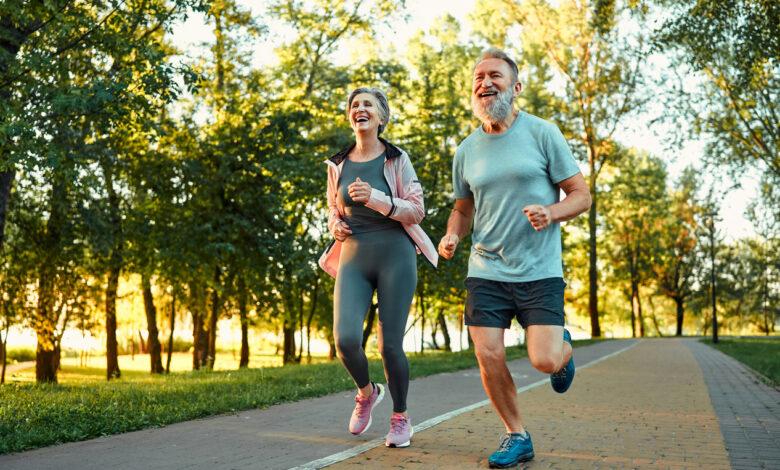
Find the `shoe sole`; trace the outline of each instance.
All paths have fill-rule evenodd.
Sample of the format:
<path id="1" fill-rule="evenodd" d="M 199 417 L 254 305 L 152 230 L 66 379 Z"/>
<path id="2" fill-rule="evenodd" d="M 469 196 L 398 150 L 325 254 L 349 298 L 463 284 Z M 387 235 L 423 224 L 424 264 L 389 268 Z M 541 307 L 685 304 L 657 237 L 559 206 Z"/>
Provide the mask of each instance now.
<path id="1" fill-rule="evenodd" d="M 407 447 L 410 445 L 410 441 L 411 440 L 409 440 L 404 443 L 400 444 L 395 444 L 386 442 L 386 447 L 393 448 L 400 448 Z M 414 433 L 413 428 L 411 428 L 410 431 L 410 439 L 413 435 Z"/>
<path id="2" fill-rule="evenodd" d="M 503 465 L 499 464 L 489 463 L 489 468 L 508 468 L 513 467 L 519 464 L 519 463 L 528 461 L 533 459 L 535 455 L 533 451 L 532 452 L 519 456 L 517 460 L 512 463 L 503 464 Z"/>
<path id="3" fill-rule="evenodd" d="M 360 432 L 355 432 L 349 431 L 354 435 L 359 435 L 367 431 L 370 427 L 372 423 L 372 416 L 374 409 L 382 400 L 384 396 L 384 387 L 380 384 L 376 384 L 379 388 L 379 392 L 376 400 L 372 406 L 371 410 L 369 414 L 369 418 L 368 422 L 364 428 Z"/>

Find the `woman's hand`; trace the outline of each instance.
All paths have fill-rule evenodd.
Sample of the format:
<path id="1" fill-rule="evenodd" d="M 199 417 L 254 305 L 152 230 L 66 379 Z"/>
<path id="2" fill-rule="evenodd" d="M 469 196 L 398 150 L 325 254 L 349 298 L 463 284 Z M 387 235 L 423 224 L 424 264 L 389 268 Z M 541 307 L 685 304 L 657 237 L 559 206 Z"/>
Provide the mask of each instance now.
<path id="1" fill-rule="evenodd" d="M 356 202 L 367 203 L 371 195 L 372 189 L 369 183 L 363 182 L 358 177 L 356 181 L 348 186 L 348 193 L 352 200 Z"/>
<path id="2" fill-rule="evenodd" d="M 342 242 L 350 235 L 352 234 L 352 232 L 344 221 L 338 221 L 334 226 L 333 230 L 333 234 L 337 241 Z"/>

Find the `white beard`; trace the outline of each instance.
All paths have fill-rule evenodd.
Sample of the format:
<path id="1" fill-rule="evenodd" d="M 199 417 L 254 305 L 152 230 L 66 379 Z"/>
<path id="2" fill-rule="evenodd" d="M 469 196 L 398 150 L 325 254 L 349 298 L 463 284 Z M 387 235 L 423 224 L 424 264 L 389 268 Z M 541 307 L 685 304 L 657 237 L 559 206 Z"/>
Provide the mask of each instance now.
<path id="1" fill-rule="evenodd" d="M 512 111 L 513 98 L 512 90 L 510 89 L 503 92 L 499 92 L 490 105 L 484 106 L 477 95 L 472 95 L 471 107 L 473 112 L 478 119 L 484 123 L 488 124 L 492 124 L 500 122 L 507 118 Z"/>

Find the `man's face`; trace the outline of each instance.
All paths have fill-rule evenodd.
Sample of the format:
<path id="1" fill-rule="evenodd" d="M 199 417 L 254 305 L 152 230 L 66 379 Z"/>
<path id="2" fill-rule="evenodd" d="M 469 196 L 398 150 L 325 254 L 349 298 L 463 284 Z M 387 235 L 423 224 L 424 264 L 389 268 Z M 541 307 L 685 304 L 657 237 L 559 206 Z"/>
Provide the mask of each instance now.
<path id="1" fill-rule="evenodd" d="M 511 67 L 504 60 L 493 58 L 489 58 L 480 62 L 474 69 L 472 87 L 472 108 L 476 116 L 483 122 L 495 123 L 503 120 L 511 113 L 513 99 L 519 93 L 521 86 L 519 82 L 513 83 Z"/>

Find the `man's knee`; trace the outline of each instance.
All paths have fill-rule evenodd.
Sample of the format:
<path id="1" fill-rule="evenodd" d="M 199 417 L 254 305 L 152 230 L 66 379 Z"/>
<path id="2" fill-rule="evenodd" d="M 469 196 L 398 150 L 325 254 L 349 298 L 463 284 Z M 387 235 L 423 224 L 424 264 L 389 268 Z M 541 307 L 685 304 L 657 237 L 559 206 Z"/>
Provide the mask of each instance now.
<path id="1" fill-rule="evenodd" d="M 488 365 L 488 366 L 505 362 L 505 349 L 502 345 L 498 346 L 494 345 L 481 345 L 475 344 L 475 354 L 481 366 Z"/>
<path id="2" fill-rule="evenodd" d="M 560 360 L 555 358 L 552 355 L 546 354 L 542 355 L 535 355 L 529 357 L 531 363 L 535 368 L 541 372 L 550 374 L 551 373 L 557 372 Z"/>

